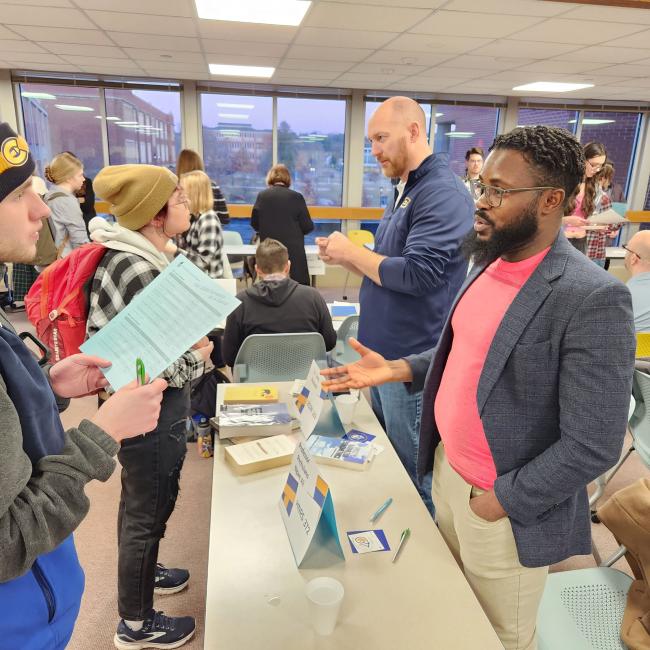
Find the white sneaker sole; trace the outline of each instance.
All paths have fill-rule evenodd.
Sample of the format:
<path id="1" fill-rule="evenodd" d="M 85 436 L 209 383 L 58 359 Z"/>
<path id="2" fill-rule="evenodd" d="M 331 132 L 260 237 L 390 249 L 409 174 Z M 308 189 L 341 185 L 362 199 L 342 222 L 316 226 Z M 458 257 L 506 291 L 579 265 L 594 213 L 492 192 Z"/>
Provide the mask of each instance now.
<path id="1" fill-rule="evenodd" d="M 167 643 L 162 644 L 160 643 L 143 641 L 142 643 L 124 643 L 120 641 L 117 634 L 114 637 L 114 645 L 119 650 L 143 650 L 148 648 L 169 649 L 179 648 L 190 640 L 191 640 L 194 635 L 195 631 L 194 629 L 191 634 L 175 643 L 171 644 Z"/>
<path id="2" fill-rule="evenodd" d="M 170 588 L 156 587 L 154 589 L 154 593 L 160 595 L 169 595 L 177 593 L 185 589 L 189 585 L 189 580 L 179 585 Z"/>

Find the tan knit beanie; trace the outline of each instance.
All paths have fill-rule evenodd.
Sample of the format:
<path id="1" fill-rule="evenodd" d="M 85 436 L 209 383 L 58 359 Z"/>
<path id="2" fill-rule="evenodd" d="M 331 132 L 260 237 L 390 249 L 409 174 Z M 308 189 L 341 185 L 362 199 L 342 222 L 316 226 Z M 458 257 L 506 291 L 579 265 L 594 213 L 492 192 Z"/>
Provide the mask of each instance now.
<path id="1" fill-rule="evenodd" d="M 178 185 L 178 178 L 167 168 L 139 163 L 104 167 L 94 179 L 93 184 L 96 194 L 112 204 L 112 212 L 120 225 L 135 232 L 150 222 L 160 211 L 172 195 Z"/>

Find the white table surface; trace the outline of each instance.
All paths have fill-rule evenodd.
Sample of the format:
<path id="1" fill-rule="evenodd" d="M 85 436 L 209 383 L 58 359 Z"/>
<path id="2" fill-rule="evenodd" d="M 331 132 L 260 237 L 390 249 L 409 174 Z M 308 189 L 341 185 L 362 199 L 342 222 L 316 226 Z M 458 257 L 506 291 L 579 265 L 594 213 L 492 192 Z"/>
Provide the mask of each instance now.
<path id="1" fill-rule="evenodd" d="M 377 442 L 386 447 L 367 471 L 359 472 L 326 465 L 320 468 L 331 488 L 340 538 L 346 561 L 324 569 L 297 569 L 279 509 L 280 496 L 288 471 L 288 466 L 246 476 L 236 476 L 224 460 L 224 443 L 215 443 L 205 634 L 205 650 L 421 650 L 497 650 L 503 648 L 370 408 L 362 398 L 352 425 L 377 436 Z M 307 581 L 322 574 L 342 581 L 346 591 L 337 627 L 330 637 L 317 637 L 310 626 L 304 589 Z M 383 529 L 393 550 L 403 529 L 409 527 L 412 533 L 397 563 L 391 564 L 392 552 L 352 555 L 345 531 L 369 528 L 368 516 L 390 495 L 395 500 L 375 525 Z M 291 382 L 280 383 L 281 399 L 287 400 Z M 225 384 L 218 387 L 217 403 L 221 403 Z M 280 603 L 274 606 L 267 601 L 278 596 Z"/>
<path id="2" fill-rule="evenodd" d="M 626 253 L 625 249 L 622 247 L 606 247 L 606 258 L 615 259 L 621 259 L 625 257 Z"/>

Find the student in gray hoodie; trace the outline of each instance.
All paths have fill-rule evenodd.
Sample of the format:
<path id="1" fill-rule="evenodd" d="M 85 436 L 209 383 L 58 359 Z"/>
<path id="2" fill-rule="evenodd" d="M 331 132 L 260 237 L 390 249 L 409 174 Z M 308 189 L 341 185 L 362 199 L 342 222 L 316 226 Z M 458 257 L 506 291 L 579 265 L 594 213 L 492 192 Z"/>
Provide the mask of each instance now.
<path id="1" fill-rule="evenodd" d="M 223 341 L 223 359 L 228 366 L 233 366 L 239 349 L 247 336 L 254 334 L 293 333 L 298 332 L 318 332 L 323 336 L 327 350 L 331 350 L 336 344 L 336 333 L 325 301 L 316 289 L 298 283 L 289 277 L 290 264 L 287 248 L 275 239 L 267 238 L 258 245 L 256 252 L 256 271 L 260 281 L 250 288 L 237 295 L 242 304 L 228 316 Z"/>

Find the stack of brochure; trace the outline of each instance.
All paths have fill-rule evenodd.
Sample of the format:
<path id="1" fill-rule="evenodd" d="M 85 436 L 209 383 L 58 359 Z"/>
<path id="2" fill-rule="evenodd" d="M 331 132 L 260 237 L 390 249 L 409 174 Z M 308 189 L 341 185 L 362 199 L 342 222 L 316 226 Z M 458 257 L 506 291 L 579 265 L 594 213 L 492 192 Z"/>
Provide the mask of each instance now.
<path id="1" fill-rule="evenodd" d="M 374 455 L 374 445 L 370 442 L 359 441 L 346 438 L 340 438 L 317 435 L 311 435 L 305 444 L 317 463 L 329 464 L 356 470 L 366 470 Z"/>
<path id="2" fill-rule="evenodd" d="M 216 427 L 220 439 L 242 437 L 242 436 L 251 437 L 271 436 L 291 433 L 292 418 L 285 403 L 248 405 L 241 404 L 237 405 L 221 404 L 216 419 Z"/>

